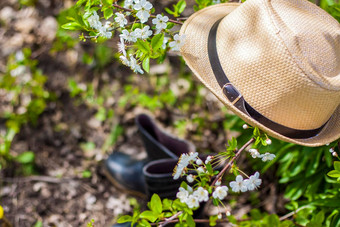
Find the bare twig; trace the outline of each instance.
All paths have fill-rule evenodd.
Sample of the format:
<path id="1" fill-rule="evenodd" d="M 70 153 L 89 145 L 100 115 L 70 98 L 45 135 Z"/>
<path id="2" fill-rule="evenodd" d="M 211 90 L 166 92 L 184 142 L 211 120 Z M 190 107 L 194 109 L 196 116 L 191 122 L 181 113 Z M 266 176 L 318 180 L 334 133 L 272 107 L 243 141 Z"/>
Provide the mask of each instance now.
<path id="1" fill-rule="evenodd" d="M 309 207 L 311 205 L 307 205 L 303 206 L 297 209 L 296 210 L 289 213 L 279 218 L 280 221 L 282 221 L 292 216 L 301 210 Z"/>
<path id="2" fill-rule="evenodd" d="M 178 212 L 174 215 L 167 219 L 165 219 L 165 221 L 157 224 L 159 224 L 159 227 L 163 227 L 170 223 L 178 222 L 178 219 L 175 219 L 184 212 L 181 211 L 179 212 Z"/>
<path id="3" fill-rule="evenodd" d="M 8 227 L 12 227 L 13 226 L 9 220 L 7 219 L 5 215 L 2 217 L 3 225 L 1 226 Z M 1 225 L 1 221 L 0 223 Z"/>
<path id="4" fill-rule="evenodd" d="M 125 11 L 132 12 L 133 10 L 126 8 L 123 7 L 117 4 L 113 4 L 114 7 Z M 167 21 L 177 24 L 182 25 L 183 23 L 177 20 L 170 19 Z M 156 16 L 151 14 L 150 17 L 152 18 L 156 18 Z"/>
<path id="5" fill-rule="evenodd" d="M 232 164 L 249 145 L 255 141 L 255 140 L 256 139 L 252 138 L 246 143 L 238 150 L 237 151 L 235 155 L 229 162 L 222 170 L 217 176 L 213 182 L 212 182 L 211 186 L 214 186 L 216 183 L 223 175 L 228 169 Z M 178 212 L 169 218 L 162 222 L 156 223 L 159 224 L 159 227 L 163 227 L 170 223 L 174 223 L 178 222 L 178 221 L 177 217 L 182 214 L 182 211 Z M 207 219 L 194 219 L 195 223 L 206 223 L 210 221 Z M 222 220 L 218 220 L 218 222 L 224 222 L 229 220 L 227 219 L 220 219 Z"/>
<path id="6" fill-rule="evenodd" d="M 216 177 L 212 184 L 210 185 L 213 186 L 216 184 L 216 183 L 223 175 L 236 159 L 236 157 L 237 159 L 239 155 L 240 157 L 241 152 L 247 148 L 250 144 L 254 142 L 256 140 L 253 138 L 251 138 L 248 142 L 243 145 L 236 153 L 235 155 L 229 162 Z"/>
<path id="7" fill-rule="evenodd" d="M 50 183 L 54 183 L 58 184 L 59 183 L 71 181 L 75 180 L 76 179 L 66 178 L 58 178 L 47 176 L 31 176 L 29 177 L 11 178 L 3 178 L 2 180 L 6 182 L 26 182 L 37 181 Z"/>

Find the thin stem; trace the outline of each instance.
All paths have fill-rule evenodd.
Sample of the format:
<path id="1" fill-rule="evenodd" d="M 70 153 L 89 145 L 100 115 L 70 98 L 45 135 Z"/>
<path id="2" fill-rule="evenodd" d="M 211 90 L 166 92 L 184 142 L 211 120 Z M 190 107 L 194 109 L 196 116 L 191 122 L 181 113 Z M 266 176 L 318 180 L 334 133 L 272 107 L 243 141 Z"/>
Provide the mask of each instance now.
<path id="1" fill-rule="evenodd" d="M 235 159 L 239 157 L 242 151 L 246 149 L 249 145 L 255 141 L 255 140 L 256 139 L 252 138 L 238 150 L 235 155 L 229 162 L 222 170 L 217 176 L 211 185 L 212 186 L 214 186 L 216 183 L 223 175 L 232 164 L 235 160 Z"/>
<path id="2" fill-rule="evenodd" d="M 291 212 L 279 218 L 280 221 L 282 221 L 292 216 L 301 210 L 307 208 L 311 206 L 308 205 L 304 205 L 306 206 L 303 206 L 294 211 Z"/>
<path id="3" fill-rule="evenodd" d="M 177 217 L 183 213 L 182 211 L 178 212 L 174 215 L 167 219 L 164 220 L 166 221 L 158 223 L 159 225 L 159 227 L 163 227 L 170 223 L 177 222 L 178 222 L 178 221 Z"/>
<path id="4" fill-rule="evenodd" d="M 238 150 L 237 151 L 235 155 L 229 162 L 222 170 L 217 176 L 211 185 L 212 186 L 214 186 L 216 183 L 223 175 L 226 171 L 232 164 L 248 146 L 256 140 L 253 138 L 252 138 L 246 143 Z M 182 214 L 182 211 L 178 212 L 169 218 L 162 222 L 156 223 L 159 224 L 159 227 L 163 227 L 168 224 L 171 223 L 177 223 L 178 221 L 177 217 Z M 206 223 L 210 221 L 207 219 L 194 219 L 195 223 Z M 228 222 L 228 219 L 219 219 L 221 220 L 217 220 L 217 222 Z"/>
<path id="5" fill-rule="evenodd" d="M 164 220 L 164 222 L 155 223 L 151 223 L 152 226 L 155 225 L 159 224 L 159 227 L 163 227 L 167 224 L 173 223 L 177 223 L 178 221 L 178 219 L 174 219 L 176 220 L 169 220 L 166 224 Z M 197 223 L 208 223 L 211 221 L 208 219 L 194 219 L 194 222 Z M 226 218 L 224 219 L 219 219 L 215 221 L 218 223 L 227 223 L 230 221 Z M 237 221 L 241 222 L 242 221 L 246 221 L 250 220 L 249 218 L 247 219 L 238 219 Z"/>
<path id="6" fill-rule="evenodd" d="M 134 10 L 126 8 L 125 8 L 119 5 L 114 3 L 113 6 L 113 7 L 126 11 L 131 12 Z M 168 21 L 176 24 L 183 25 L 183 23 L 177 20 L 169 19 Z M 152 14 L 149 16 L 152 18 L 156 18 L 156 16 Z"/>
<path id="7" fill-rule="evenodd" d="M 11 222 L 7 219 L 5 215 L 4 215 L 2 219 L 4 223 L 3 222 L 4 225 L 2 226 L 7 227 L 12 227 L 12 226 Z"/>

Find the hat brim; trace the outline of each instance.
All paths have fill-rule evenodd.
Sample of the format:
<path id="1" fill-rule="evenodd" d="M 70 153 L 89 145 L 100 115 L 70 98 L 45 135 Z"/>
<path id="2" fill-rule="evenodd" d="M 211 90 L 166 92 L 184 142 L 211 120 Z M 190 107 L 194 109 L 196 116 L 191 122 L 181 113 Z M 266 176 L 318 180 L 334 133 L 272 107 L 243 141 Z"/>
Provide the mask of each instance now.
<path id="1" fill-rule="evenodd" d="M 215 77 L 210 64 L 208 54 L 207 45 L 209 33 L 211 28 L 216 21 L 228 15 L 241 4 L 239 3 L 225 3 L 208 7 L 193 14 L 184 24 L 181 29 L 180 34 L 186 34 L 186 39 L 185 43 L 181 49 L 181 53 L 186 63 L 198 78 L 221 102 L 242 119 L 249 124 L 259 128 L 271 136 L 284 141 L 306 146 L 320 146 L 332 142 L 340 137 L 340 106 L 336 109 L 334 113 L 320 133 L 313 137 L 305 139 L 294 139 L 284 136 L 261 124 L 235 107 L 225 96 Z"/>

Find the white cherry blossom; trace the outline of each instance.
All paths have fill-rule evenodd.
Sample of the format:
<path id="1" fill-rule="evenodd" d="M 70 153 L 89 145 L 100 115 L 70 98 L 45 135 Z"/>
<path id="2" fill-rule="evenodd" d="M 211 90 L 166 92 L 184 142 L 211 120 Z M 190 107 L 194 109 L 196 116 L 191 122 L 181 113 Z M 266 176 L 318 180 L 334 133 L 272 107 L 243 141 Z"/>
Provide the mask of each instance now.
<path id="1" fill-rule="evenodd" d="M 186 201 L 185 203 L 189 206 L 188 207 L 192 209 L 195 208 L 199 207 L 199 202 L 197 198 L 198 197 L 196 197 L 193 195 L 189 195 L 189 196 Z"/>
<path id="2" fill-rule="evenodd" d="M 184 34 L 180 36 L 181 35 L 176 34 L 174 37 L 174 41 L 170 42 L 169 45 L 171 49 L 171 50 L 175 51 L 179 51 L 180 49 L 184 44 L 185 39 L 185 35 Z"/>
<path id="3" fill-rule="evenodd" d="M 207 164 L 211 161 L 213 157 L 212 156 L 208 156 L 205 161 L 205 164 Z"/>
<path id="4" fill-rule="evenodd" d="M 133 56 L 133 55 L 130 54 L 130 65 L 129 65 L 132 70 L 137 73 L 143 74 L 144 73 L 137 61 Z"/>
<path id="5" fill-rule="evenodd" d="M 188 174 L 186 178 L 189 183 L 191 183 L 195 180 L 194 179 L 193 175 L 189 174 L 189 176 Z"/>
<path id="6" fill-rule="evenodd" d="M 249 152 L 253 158 L 257 158 L 261 155 L 260 154 L 257 149 L 249 149 Z"/>
<path id="7" fill-rule="evenodd" d="M 261 178 L 260 180 L 259 177 L 259 172 L 256 172 L 255 174 L 249 177 L 250 178 L 246 180 L 245 179 L 244 184 L 247 186 L 248 190 L 253 190 L 260 186 L 262 182 Z"/>
<path id="8" fill-rule="evenodd" d="M 222 200 L 227 196 L 228 188 L 227 186 L 217 186 L 212 195 L 213 197 L 213 198 Z"/>
<path id="9" fill-rule="evenodd" d="M 133 9 L 134 1 L 135 0 L 125 0 L 124 4 L 124 8 L 131 9 Z"/>
<path id="10" fill-rule="evenodd" d="M 156 29 L 158 30 L 162 30 L 166 28 L 167 27 L 167 23 L 169 19 L 167 16 L 163 16 L 160 14 L 156 15 L 156 18 L 153 19 L 152 22 L 152 23 L 156 25 Z"/>
<path id="11" fill-rule="evenodd" d="M 126 19 L 124 14 L 117 12 L 115 13 L 116 17 L 114 19 L 116 23 L 118 23 L 120 27 L 124 27 L 128 22 L 127 19 Z"/>
<path id="12" fill-rule="evenodd" d="M 244 192 L 248 190 L 247 186 L 246 186 L 242 176 L 240 175 L 237 176 L 235 181 L 230 182 L 229 186 L 232 188 L 232 191 L 237 192 Z"/>
<path id="13" fill-rule="evenodd" d="M 180 187 L 179 190 L 179 192 L 177 192 L 176 196 L 182 203 L 186 203 L 187 200 L 189 196 L 189 192 L 182 187 Z"/>
<path id="14" fill-rule="evenodd" d="M 106 28 L 102 26 L 101 28 L 100 26 L 99 30 L 98 28 L 99 34 L 97 35 L 102 36 L 109 39 L 110 38 L 112 37 L 112 32 L 108 31 L 107 30 Z"/>
<path id="15" fill-rule="evenodd" d="M 138 38 L 143 39 L 143 40 L 148 38 L 152 35 L 152 31 L 150 30 L 150 26 L 145 26 L 144 28 L 140 29 L 138 29 L 139 35 L 138 33 Z M 137 34 L 137 31 L 136 32 Z"/>
<path id="16" fill-rule="evenodd" d="M 200 173 L 204 173 L 205 171 L 203 167 L 199 167 L 198 169 L 197 167 L 197 172 Z"/>
<path id="17" fill-rule="evenodd" d="M 267 145 L 271 145 L 272 143 L 271 139 L 267 138 L 266 141 Z"/>
<path id="18" fill-rule="evenodd" d="M 135 42 L 137 41 L 137 37 L 136 37 L 134 32 L 131 32 L 131 34 L 128 30 L 124 29 L 120 35 L 120 38 L 123 38 L 125 41 L 130 42 Z"/>
<path id="19" fill-rule="evenodd" d="M 183 153 L 180 157 L 180 158 L 174 172 L 174 176 L 173 179 L 178 179 L 181 175 L 185 167 L 192 161 L 196 161 L 198 154 L 197 152 L 192 152 L 188 154 L 187 153 Z"/>
<path id="20" fill-rule="evenodd" d="M 148 22 L 147 21 L 150 16 L 150 11 L 152 8 L 153 7 L 151 3 L 145 0 L 139 0 L 133 7 L 134 9 L 138 11 L 136 15 L 140 20 L 141 24 L 142 23 Z"/>
<path id="21" fill-rule="evenodd" d="M 261 183 L 262 181 L 263 180 L 259 179 L 258 180 L 259 174 L 257 171 L 255 174 L 249 177 L 249 179 L 244 180 L 244 184 L 247 186 L 248 190 L 253 190 L 257 188 L 257 185 L 258 187 Z"/>
<path id="22" fill-rule="evenodd" d="M 258 157 L 262 158 L 263 163 L 264 162 L 273 160 L 276 156 L 273 154 L 267 152 L 267 153 L 261 155 Z"/>
<path id="23" fill-rule="evenodd" d="M 121 36 L 120 41 L 119 43 L 118 41 L 118 51 L 124 55 L 125 57 L 126 55 L 126 53 L 124 40 Z"/>
<path id="24" fill-rule="evenodd" d="M 163 44 L 162 45 L 162 49 L 166 49 L 166 45 L 169 39 L 169 37 L 164 37 Z"/>
<path id="25" fill-rule="evenodd" d="M 197 166 L 198 165 L 202 165 L 203 164 L 202 160 L 198 158 L 196 161 Z"/>
<path id="26" fill-rule="evenodd" d="M 209 199 L 209 195 L 208 191 L 203 188 L 204 187 L 200 187 L 195 191 L 194 190 L 193 195 L 197 198 L 199 202 L 203 202 L 203 201 L 207 202 Z"/>
<path id="27" fill-rule="evenodd" d="M 102 27 L 102 23 L 100 22 L 99 17 L 96 11 L 93 11 L 92 15 L 86 20 L 89 22 L 90 27 L 95 28 L 93 29 L 98 29 Z"/>
<path id="28" fill-rule="evenodd" d="M 127 58 L 126 56 L 121 56 L 119 57 L 123 64 L 127 66 L 130 66 L 130 62 Z"/>

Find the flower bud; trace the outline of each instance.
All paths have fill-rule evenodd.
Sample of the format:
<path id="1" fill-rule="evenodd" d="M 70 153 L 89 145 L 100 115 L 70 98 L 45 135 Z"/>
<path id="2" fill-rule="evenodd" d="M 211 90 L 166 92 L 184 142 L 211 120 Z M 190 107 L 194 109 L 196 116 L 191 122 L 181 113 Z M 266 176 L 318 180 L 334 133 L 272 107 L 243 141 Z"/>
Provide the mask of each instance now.
<path id="1" fill-rule="evenodd" d="M 222 219 L 222 214 L 220 212 L 217 216 L 218 219 Z"/>
<path id="2" fill-rule="evenodd" d="M 242 127 L 244 128 L 242 129 L 248 129 L 250 127 L 246 124 L 245 123 Z"/>
<path id="3" fill-rule="evenodd" d="M 335 152 L 334 151 L 334 148 L 330 148 L 329 151 L 331 153 Z"/>
<path id="4" fill-rule="evenodd" d="M 337 157 L 339 155 L 335 152 L 332 152 L 332 156 Z"/>
<path id="5" fill-rule="evenodd" d="M 190 174 L 189 176 L 188 174 L 186 178 L 189 183 L 191 183 L 195 180 L 194 179 L 193 175 Z"/>
<path id="6" fill-rule="evenodd" d="M 266 140 L 267 145 L 271 145 L 272 143 L 272 142 L 268 137 Z"/>

